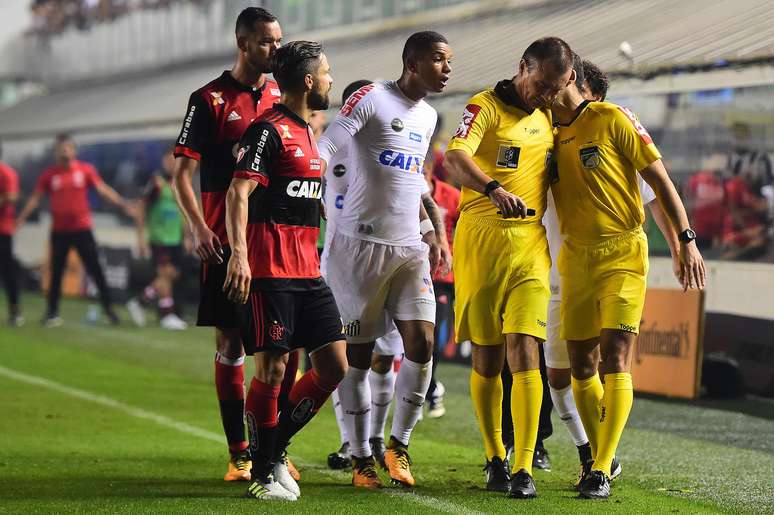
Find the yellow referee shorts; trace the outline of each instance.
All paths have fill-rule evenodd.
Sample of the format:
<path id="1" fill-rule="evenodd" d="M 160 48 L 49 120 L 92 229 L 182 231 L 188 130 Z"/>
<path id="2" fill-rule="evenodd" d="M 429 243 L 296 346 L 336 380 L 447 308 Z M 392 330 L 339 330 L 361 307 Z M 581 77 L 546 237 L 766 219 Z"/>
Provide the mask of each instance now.
<path id="1" fill-rule="evenodd" d="M 549 274 L 551 264 L 545 230 L 541 222 L 527 223 L 506 220 L 476 217 L 462 213 L 456 228 L 454 244 L 455 310 L 455 328 L 457 341 L 469 340 L 478 345 L 496 345 L 504 342 L 504 334 L 516 333 L 530 335 L 545 341 L 547 310 L 550 297 Z"/>
<path id="2" fill-rule="evenodd" d="M 638 334 L 644 304 L 648 269 L 648 239 L 640 227 L 594 244 L 584 244 L 569 238 L 565 239 L 558 260 L 558 267 L 561 278 L 562 301 L 561 306 L 561 338 L 567 340 L 585 340 L 599 336 L 601 329 L 618 329 Z"/>

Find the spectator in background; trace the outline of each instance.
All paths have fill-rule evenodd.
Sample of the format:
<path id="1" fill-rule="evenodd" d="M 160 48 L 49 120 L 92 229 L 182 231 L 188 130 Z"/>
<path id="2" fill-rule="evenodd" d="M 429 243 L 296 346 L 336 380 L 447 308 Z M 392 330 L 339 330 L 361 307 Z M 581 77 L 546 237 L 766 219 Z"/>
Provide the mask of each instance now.
<path id="1" fill-rule="evenodd" d="M 127 303 L 127 307 L 134 322 L 139 326 L 145 326 L 145 315 L 143 307 L 151 305 L 155 300 L 158 308 L 159 324 L 161 328 L 171 330 L 184 330 L 189 326 L 175 313 L 174 284 L 179 277 L 184 253 L 184 219 L 177 205 L 171 186 L 174 168 L 174 150 L 172 146 L 164 153 L 160 170 L 152 176 L 143 196 L 139 201 L 136 222 L 141 257 L 151 256 L 156 273 L 154 280 L 147 286 L 139 299 L 133 298 Z"/>
<path id="2" fill-rule="evenodd" d="M 19 300 L 18 269 L 17 263 L 13 255 L 13 235 L 15 231 L 14 216 L 16 203 L 18 198 L 19 188 L 18 176 L 15 170 L 0 160 L 0 273 L 5 286 L 8 302 L 8 324 L 15 327 L 21 326 L 24 322 L 21 312 Z M 0 157 L 3 155 L 0 148 Z"/>
<path id="3" fill-rule="evenodd" d="M 733 177 L 726 182 L 724 187 L 726 211 L 723 226 L 723 233 L 724 259 L 737 259 L 750 258 L 764 250 L 767 243 L 767 233 L 763 221 L 765 217 L 766 209 L 765 200 L 756 194 L 754 188 L 757 181 L 748 168 L 738 166 L 733 169 Z"/>
<path id="4" fill-rule="evenodd" d="M 94 280 L 98 289 L 102 306 L 111 323 L 116 325 L 119 321 L 113 309 L 110 294 L 103 271 L 98 259 L 97 246 L 93 235 L 91 213 L 87 195 L 89 187 L 93 187 L 101 197 L 121 208 L 129 216 L 135 213 L 128 202 L 103 181 L 94 166 L 76 159 L 76 146 L 73 138 L 65 133 L 56 137 L 54 150 L 55 164 L 46 169 L 38 179 L 36 187 L 18 217 L 16 226 L 21 226 L 38 206 L 43 196 L 48 194 L 53 222 L 51 236 L 51 278 L 48 295 L 48 308 L 43 322 L 46 327 L 59 327 L 64 322 L 59 316 L 59 303 L 61 291 L 61 283 L 68 253 L 71 247 L 75 247 L 88 273 Z"/>
<path id="5" fill-rule="evenodd" d="M 443 399 L 445 389 L 442 383 L 436 379 L 436 370 L 442 350 L 446 342 L 453 340 L 454 316 L 454 277 L 451 267 L 447 275 L 442 275 L 439 269 L 433 277 L 433 285 L 436 302 L 436 322 L 434 332 L 434 350 L 431 380 L 426 397 L 428 401 L 428 418 L 439 418 L 445 414 Z M 453 235 L 459 216 L 458 207 L 461 191 L 434 176 L 434 171 L 438 168 L 436 160 L 436 149 L 431 148 L 424 163 L 424 175 L 431 193 L 440 210 L 444 220 L 450 252 L 453 248 Z"/>
<path id="6" fill-rule="evenodd" d="M 720 243 L 726 211 L 724 200 L 725 193 L 722 178 L 719 173 L 711 170 L 704 170 L 693 174 L 688 181 L 686 194 L 691 213 L 691 219 L 697 236 L 695 241 L 700 249 L 706 249 Z"/>

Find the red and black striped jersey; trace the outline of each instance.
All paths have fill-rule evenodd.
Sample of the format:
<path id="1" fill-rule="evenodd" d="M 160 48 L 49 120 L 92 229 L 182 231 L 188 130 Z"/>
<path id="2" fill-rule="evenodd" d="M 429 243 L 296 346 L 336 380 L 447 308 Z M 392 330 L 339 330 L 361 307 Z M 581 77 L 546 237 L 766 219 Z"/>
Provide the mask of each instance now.
<path id="1" fill-rule="evenodd" d="M 186 156 L 200 162 L 200 179 L 203 214 L 208 227 L 218 236 L 223 244 L 227 243 L 225 224 L 225 194 L 230 184 L 236 161 L 236 152 L 240 138 L 248 126 L 262 113 L 280 99 L 280 91 L 276 82 L 267 79 L 261 88 L 247 86 L 234 79 L 229 71 L 224 71 L 222 75 L 191 94 L 186 115 L 175 147 L 175 157 Z"/>
<path id="2" fill-rule="evenodd" d="M 246 238 L 250 266 L 253 280 L 258 280 L 261 288 L 280 290 L 314 289 L 325 286 L 320 273 L 317 246 L 319 231 L 321 188 L 321 162 L 312 130 L 306 122 L 283 104 L 277 103 L 258 118 L 246 131 L 241 140 L 234 177 L 256 181 L 258 185 L 249 198 Z"/>

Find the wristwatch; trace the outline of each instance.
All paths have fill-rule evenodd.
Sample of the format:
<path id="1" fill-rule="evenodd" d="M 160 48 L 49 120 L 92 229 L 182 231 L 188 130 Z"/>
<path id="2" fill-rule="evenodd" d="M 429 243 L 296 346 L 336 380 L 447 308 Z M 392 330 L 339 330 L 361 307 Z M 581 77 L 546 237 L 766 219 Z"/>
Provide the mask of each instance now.
<path id="1" fill-rule="evenodd" d="M 689 243 L 696 239 L 696 235 L 695 231 L 689 228 L 678 234 L 678 240 L 682 243 Z"/>
<path id="2" fill-rule="evenodd" d="M 485 186 L 484 193 L 485 196 L 489 196 L 493 190 L 494 190 L 501 187 L 501 184 L 496 180 L 492 180 Z"/>

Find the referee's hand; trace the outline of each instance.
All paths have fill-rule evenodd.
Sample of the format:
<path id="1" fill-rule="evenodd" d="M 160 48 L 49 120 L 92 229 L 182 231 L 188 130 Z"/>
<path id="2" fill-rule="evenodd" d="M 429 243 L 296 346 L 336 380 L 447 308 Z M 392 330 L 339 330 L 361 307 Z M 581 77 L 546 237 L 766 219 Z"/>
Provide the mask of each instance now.
<path id="1" fill-rule="evenodd" d="M 690 289 L 696 289 L 703 290 L 705 286 L 706 274 L 706 270 L 704 261 L 694 241 L 687 243 L 681 243 L 679 256 L 680 264 L 680 275 L 679 279 L 683 286 L 683 291 Z"/>
<path id="2" fill-rule="evenodd" d="M 524 201 L 519 197 L 507 191 L 503 187 L 498 187 L 490 192 L 489 197 L 492 202 L 498 209 L 504 218 L 525 218 L 527 215 L 527 207 Z"/>
<path id="3" fill-rule="evenodd" d="M 227 266 L 227 275 L 223 286 L 223 290 L 227 295 L 228 299 L 235 303 L 245 304 L 248 298 L 250 289 L 251 273 L 247 257 L 234 251 L 229 260 Z"/>
<path id="4" fill-rule="evenodd" d="M 223 263 L 223 253 L 220 241 L 217 235 L 205 225 L 193 229 L 194 249 L 196 253 L 203 262 L 210 264 L 219 264 Z"/>

